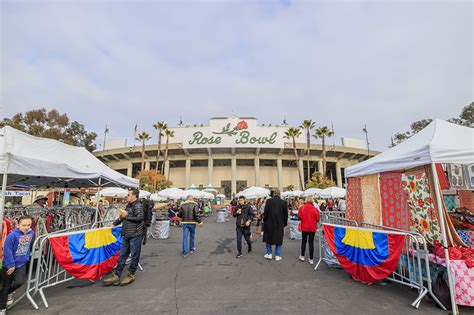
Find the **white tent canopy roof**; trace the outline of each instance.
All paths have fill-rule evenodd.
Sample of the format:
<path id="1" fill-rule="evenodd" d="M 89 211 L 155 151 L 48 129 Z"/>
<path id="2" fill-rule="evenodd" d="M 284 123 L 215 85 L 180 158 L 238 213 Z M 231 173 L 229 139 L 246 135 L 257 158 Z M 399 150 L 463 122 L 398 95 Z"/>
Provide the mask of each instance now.
<path id="1" fill-rule="evenodd" d="M 100 179 L 101 185 L 138 187 L 138 180 L 123 175 L 111 169 L 84 148 L 65 144 L 56 140 L 32 136 L 8 126 L 0 128 L 0 173 L 2 177 L 4 173 L 8 174 L 7 185 L 28 183 L 26 184 L 62 187 L 85 187 L 97 185 Z"/>
<path id="2" fill-rule="evenodd" d="M 158 196 L 164 199 L 171 199 L 176 200 L 181 199 L 186 197 L 183 190 L 178 188 L 167 188 L 158 192 Z"/>
<path id="3" fill-rule="evenodd" d="M 345 174 L 346 178 L 366 175 L 395 170 L 403 170 L 433 163 L 454 163 L 467 164 L 474 163 L 474 129 L 446 122 L 442 120 L 436 119 L 420 132 L 398 145 L 368 160 L 351 167 L 345 169 Z"/>
<path id="4" fill-rule="evenodd" d="M 98 194 L 99 196 L 103 197 L 107 197 L 124 198 L 128 195 L 128 191 L 125 189 L 118 187 L 110 187 L 99 191 Z"/>
<path id="5" fill-rule="evenodd" d="M 319 194 L 320 197 L 325 198 L 345 198 L 346 194 L 346 190 L 342 188 L 336 187 L 328 187 L 330 188 L 323 189 Z"/>

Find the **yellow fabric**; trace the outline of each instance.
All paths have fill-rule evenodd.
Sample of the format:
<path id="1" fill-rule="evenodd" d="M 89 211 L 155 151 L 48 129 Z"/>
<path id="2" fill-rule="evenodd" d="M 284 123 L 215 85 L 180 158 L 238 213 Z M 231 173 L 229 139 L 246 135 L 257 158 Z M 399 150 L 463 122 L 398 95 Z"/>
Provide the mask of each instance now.
<path id="1" fill-rule="evenodd" d="M 110 227 L 106 229 L 97 230 L 93 231 L 89 231 L 85 233 L 85 247 L 90 249 L 102 247 L 116 242 L 117 240 L 113 234 Z"/>
<path id="2" fill-rule="evenodd" d="M 361 177 L 362 204 L 363 214 L 363 221 L 367 223 L 381 225 L 381 213 L 380 196 L 378 178 L 378 174 L 374 174 Z"/>
<path id="3" fill-rule="evenodd" d="M 344 244 L 363 249 L 374 249 L 375 245 L 373 239 L 373 235 L 371 231 L 357 230 L 350 229 L 346 228 L 346 232 L 345 237 L 341 240 Z"/>

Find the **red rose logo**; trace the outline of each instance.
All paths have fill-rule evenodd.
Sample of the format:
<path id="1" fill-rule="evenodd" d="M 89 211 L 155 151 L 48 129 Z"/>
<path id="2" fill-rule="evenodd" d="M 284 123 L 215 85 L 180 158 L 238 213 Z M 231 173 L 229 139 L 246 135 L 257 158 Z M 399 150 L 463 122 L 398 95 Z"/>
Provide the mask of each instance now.
<path id="1" fill-rule="evenodd" d="M 237 127 L 238 131 L 239 130 L 247 129 L 248 128 L 248 124 L 243 120 L 239 122 L 236 127 Z"/>

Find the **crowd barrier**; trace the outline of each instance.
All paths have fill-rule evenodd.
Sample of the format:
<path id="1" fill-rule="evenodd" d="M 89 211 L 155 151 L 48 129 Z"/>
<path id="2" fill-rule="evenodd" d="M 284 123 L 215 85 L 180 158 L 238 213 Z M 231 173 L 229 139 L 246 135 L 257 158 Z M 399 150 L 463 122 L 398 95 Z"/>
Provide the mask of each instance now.
<path id="1" fill-rule="evenodd" d="M 32 249 L 31 258 L 27 278 L 25 285 L 27 290 L 20 297 L 16 298 L 14 303 L 9 307 L 11 308 L 26 297 L 35 309 L 40 309 L 34 298 L 39 293 L 45 307 L 49 307 L 44 291 L 46 289 L 71 280 L 76 278 L 66 272 L 56 260 L 51 246 L 49 240 L 50 237 L 60 234 L 80 231 L 109 225 L 112 221 L 107 221 L 105 222 L 89 223 L 43 235 L 37 238 L 34 243 Z"/>
<path id="2" fill-rule="evenodd" d="M 368 228 L 389 231 L 401 232 L 406 234 L 405 243 L 402 250 L 402 254 L 395 270 L 387 279 L 394 282 L 398 283 L 413 289 L 413 288 L 418 290 L 418 296 L 411 305 L 415 308 L 419 308 L 421 301 L 427 294 L 444 310 L 446 310 L 446 308 L 435 295 L 432 290 L 432 283 L 429 260 L 428 259 L 428 250 L 425 238 L 419 233 L 378 225 L 371 224 L 362 222 L 361 226 Z"/>

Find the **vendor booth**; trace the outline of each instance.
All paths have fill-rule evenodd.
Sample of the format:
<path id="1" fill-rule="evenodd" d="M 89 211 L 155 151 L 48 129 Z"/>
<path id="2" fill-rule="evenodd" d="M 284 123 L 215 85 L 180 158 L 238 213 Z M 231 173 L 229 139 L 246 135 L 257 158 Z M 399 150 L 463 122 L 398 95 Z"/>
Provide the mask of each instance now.
<path id="1" fill-rule="evenodd" d="M 445 266 L 450 290 L 451 305 L 453 309 L 453 314 L 457 314 L 457 305 L 474 306 L 474 257 L 472 247 L 473 224 L 472 220 L 474 211 L 473 205 L 474 143 L 474 129 L 453 124 L 440 120 L 434 120 L 430 125 L 404 142 L 366 161 L 346 169 L 345 173 L 347 180 L 347 219 L 352 220 L 363 226 L 374 226 L 391 230 L 408 231 L 422 237 L 430 252 L 424 259 L 429 259 L 431 263 Z M 454 196 L 461 201 L 457 206 L 450 196 Z M 448 212 L 457 209 L 459 213 L 456 220 L 455 214 Z"/>

